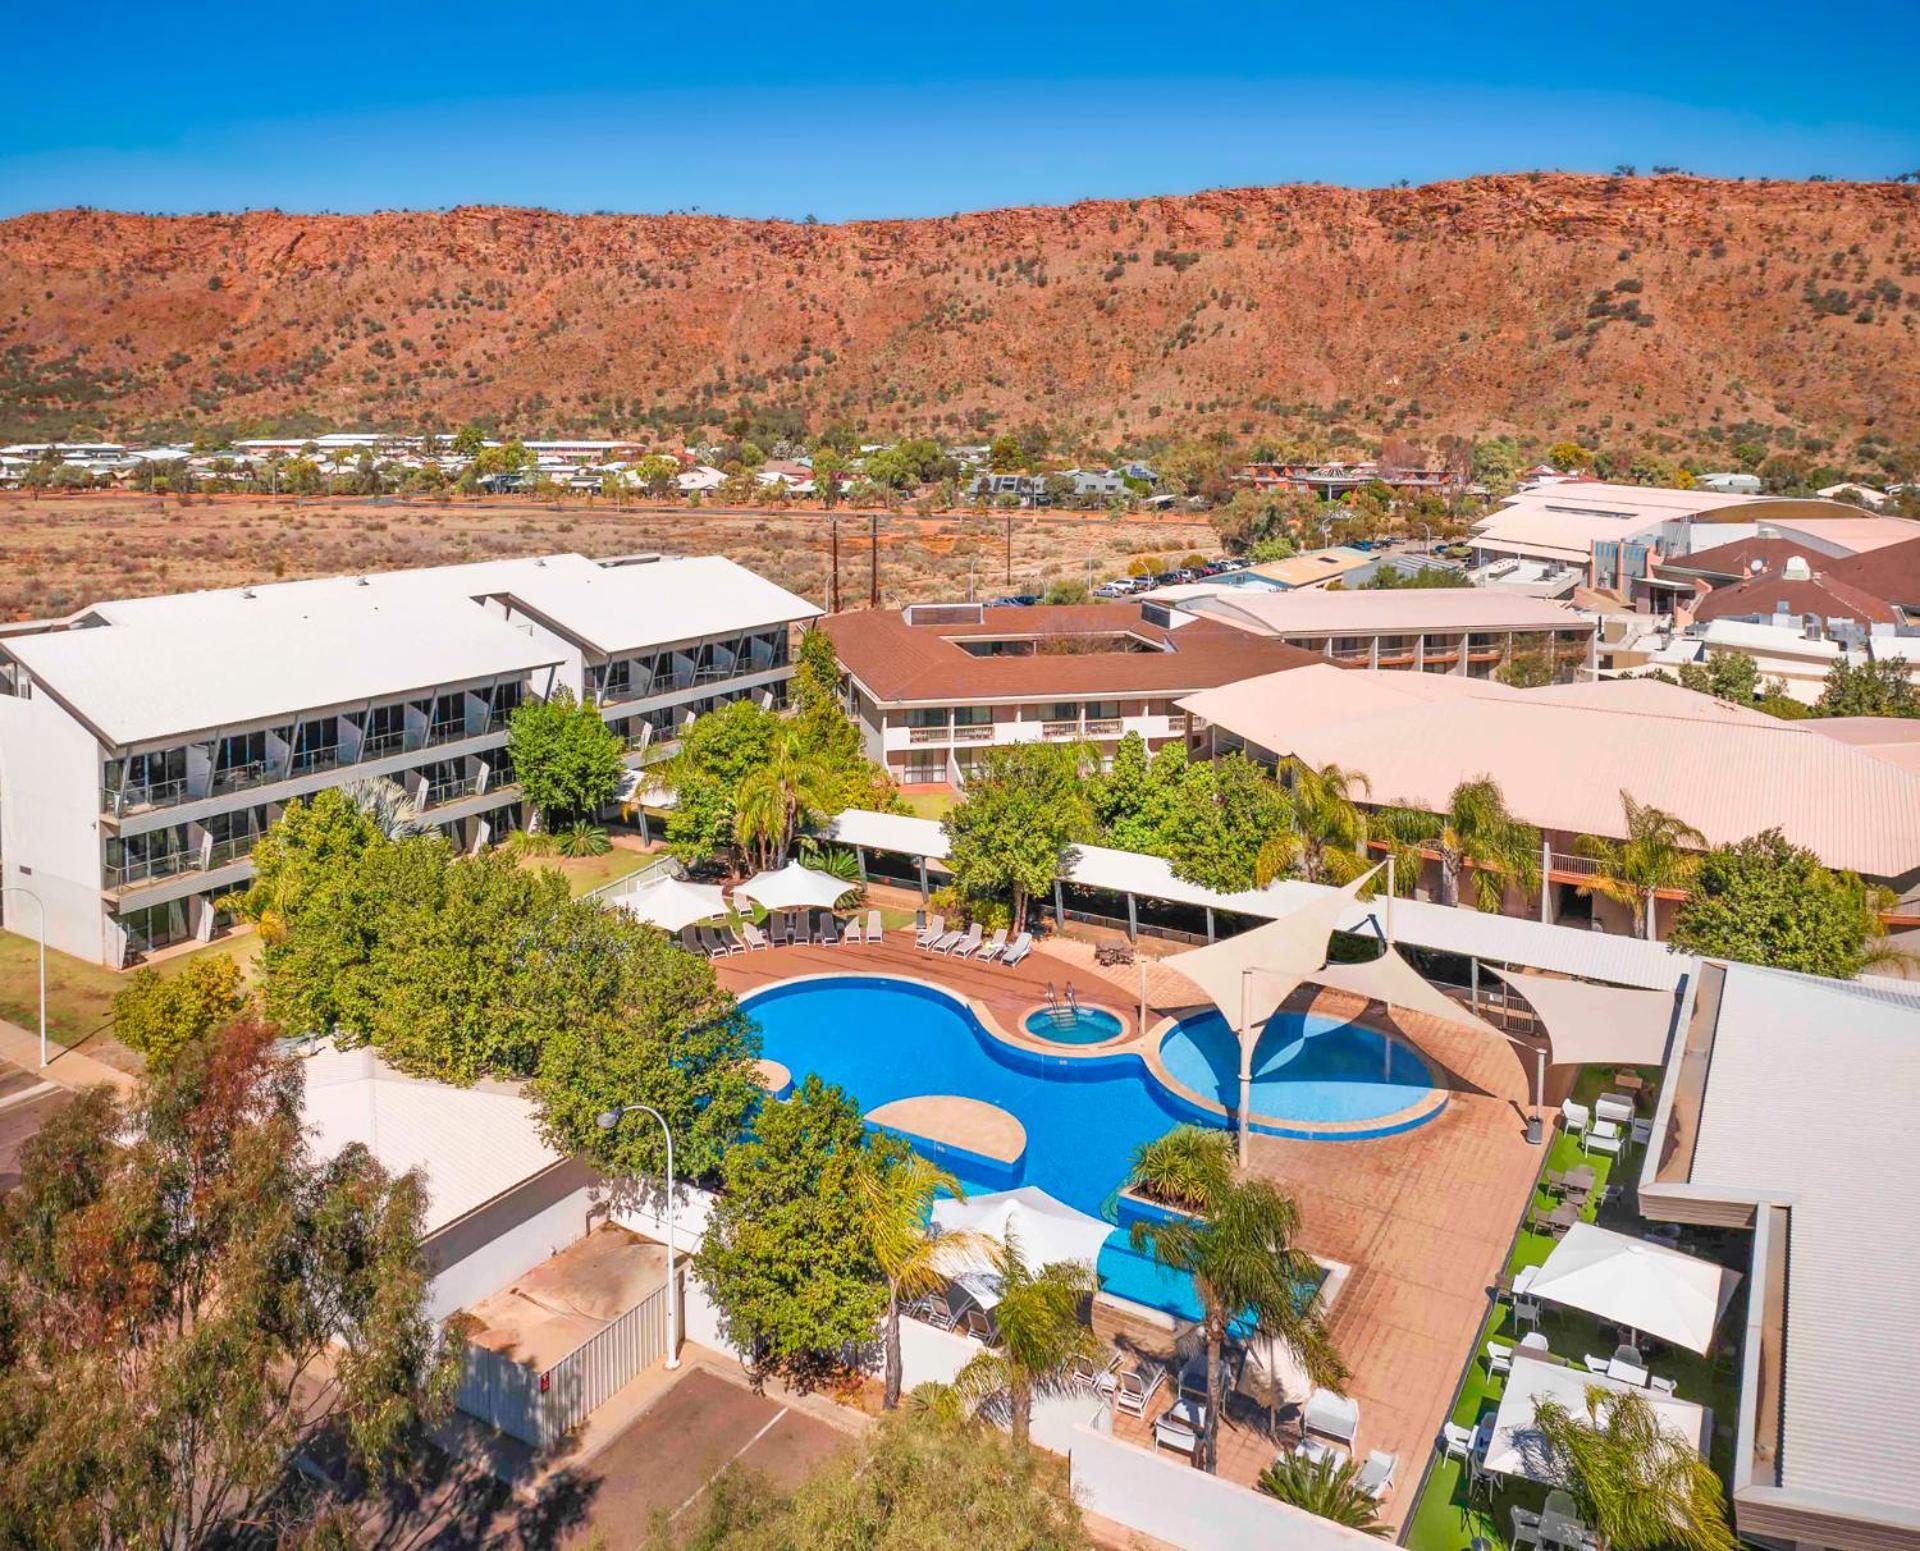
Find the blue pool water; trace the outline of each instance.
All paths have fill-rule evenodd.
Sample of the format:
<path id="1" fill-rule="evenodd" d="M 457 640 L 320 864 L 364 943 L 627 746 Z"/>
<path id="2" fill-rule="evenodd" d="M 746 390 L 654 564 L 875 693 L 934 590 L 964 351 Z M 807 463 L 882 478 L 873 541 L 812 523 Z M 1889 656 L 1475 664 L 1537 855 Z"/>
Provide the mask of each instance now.
<path id="1" fill-rule="evenodd" d="M 1058 1058 L 1009 1047 L 986 1033 L 963 1005 L 936 991 L 903 981 L 839 976 L 776 986 L 746 999 L 745 1009 L 761 1028 L 764 1055 L 788 1067 L 797 1082 L 810 1071 L 850 1092 L 864 1112 L 911 1095 L 959 1094 L 996 1105 L 1019 1120 L 1027 1132 L 1027 1153 L 1016 1178 L 962 1156 L 943 1154 L 940 1159 L 971 1189 L 997 1190 L 1031 1183 L 1079 1210 L 1113 1219 L 1109 1201 L 1126 1178 L 1135 1148 L 1186 1121 L 1205 1121 L 1151 1078 L 1137 1056 Z"/>
<path id="2" fill-rule="evenodd" d="M 1351 1123 L 1385 1119 L 1421 1101 L 1436 1085 L 1431 1069 L 1415 1050 L 1370 1028 L 1315 1014 L 1284 1014 L 1270 1020 L 1256 1044 L 1251 1107 L 1257 1122 Z M 1170 1074 L 1194 1092 L 1234 1109 L 1238 1103 L 1239 1063 L 1236 1037 L 1223 1015 L 1214 1011 L 1182 1020 L 1163 1040 L 1160 1054 Z"/>
<path id="3" fill-rule="evenodd" d="M 1121 1020 L 1110 1012 L 1093 1008 L 1042 1008 L 1026 1017 L 1024 1026 L 1030 1035 L 1052 1043 L 1067 1045 L 1086 1045 L 1102 1043 L 1117 1038 L 1122 1032 Z"/>

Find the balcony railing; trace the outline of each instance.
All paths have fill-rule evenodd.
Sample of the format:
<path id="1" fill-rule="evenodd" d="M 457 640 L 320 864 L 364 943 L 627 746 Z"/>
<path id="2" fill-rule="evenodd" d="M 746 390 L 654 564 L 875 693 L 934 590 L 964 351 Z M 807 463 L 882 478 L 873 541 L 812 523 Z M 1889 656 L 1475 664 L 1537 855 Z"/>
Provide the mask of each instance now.
<path id="1" fill-rule="evenodd" d="M 1059 720 L 1048 720 L 1041 723 L 1041 731 L 1043 739 L 1073 739 L 1081 736 L 1081 727 L 1079 721 Z"/>
<path id="2" fill-rule="evenodd" d="M 210 870 L 222 867 L 242 859 L 249 855 L 261 838 L 258 832 L 214 842 L 207 854 L 206 867 Z"/>
<path id="3" fill-rule="evenodd" d="M 420 747 L 435 746 L 462 740 L 470 736 L 477 736 L 486 730 L 484 725 L 476 732 L 470 732 L 465 719 L 459 721 L 429 724 Z"/>
<path id="4" fill-rule="evenodd" d="M 336 745 L 304 750 L 293 754 L 289 763 L 289 774 L 296 776 L 311 774 L 337 768 L 342 762 L 340 748 Z"/>
<path id="5" fill-rule="evenodd" d="M 955 725 L 952 730 L 953 741 L 964 743 L 979 743 L 992 741 L 994 734 L 993 724 L 987 723 L 968 723 Z"/>
<path id="6" fill-rule="evenodd" d="M 181 849 L 118 864 L 106 863 L 104 870 L 107 888 L 118 889 L 161 880 L 201 869 L 199 854 L 193 850 Z"/>
<path id="7" fill-rule="evenodd" d="M 476 775 L 430 784 L 426 791 L 425 802 L 426 807 L 433 807 L 473 795 L 480 790 L 480 777 Z"/>
<path id="8" fill-rule="evenodd" d="M 1122 731 L 1123 719 L 1118 717 L 1088 718 L 1085 723 L 1085 734 L 1090 737 L 1118 736 Z"/>
<path id="9" fill-rule="evenodd" d="M 939 726 L 918 726 L 909 728 L 908 740 L 910 744 L 930 744 L 951 741 L 954 730 L 944 725 Z"/>
<path id="10" fill-rule="evenodd" d="M 182 801 L 187 795 L 188 782 L 184 777 L 168 781 L 117 788 L 103 787 L 102 794 L 103 811 L 120 816 L 137 809 L 165 805 Z"/>
<path id="11" fill-rule="evenodd" d="M 403 728 L 391 731 L 367 736 L 362 742 L 360 756 L 361 760 L 371 760 L 404 751 L 406 746 L 406 734 Z"/>
<path id="12" fill-rule="evenodd" d="M 212 778 L 211 789 L 213 794 L 224 794 L 265 784 L 277 778 L 267 760 L 257 760 L 216 770 Z"/>

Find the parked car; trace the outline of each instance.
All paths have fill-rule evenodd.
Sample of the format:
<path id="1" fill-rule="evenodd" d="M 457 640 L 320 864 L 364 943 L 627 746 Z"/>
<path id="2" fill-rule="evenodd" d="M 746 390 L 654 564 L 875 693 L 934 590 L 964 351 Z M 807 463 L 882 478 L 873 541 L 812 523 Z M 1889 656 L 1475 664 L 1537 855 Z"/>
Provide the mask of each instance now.
<path id="1" fill-rule="evenodd" d="M 1095 587 L 1092 595 L 1098 598 L 1111 600 L 1125 598 L 1133 590 L 1123 582 L 1111 581 Z"/>

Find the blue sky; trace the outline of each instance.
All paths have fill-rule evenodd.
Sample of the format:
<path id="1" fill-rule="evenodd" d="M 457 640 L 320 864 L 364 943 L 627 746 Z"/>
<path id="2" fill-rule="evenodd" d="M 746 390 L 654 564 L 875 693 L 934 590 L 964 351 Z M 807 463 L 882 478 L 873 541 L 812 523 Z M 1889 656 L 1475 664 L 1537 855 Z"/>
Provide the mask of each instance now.
<path id="1" fill-rule="evenodd" d="M 1717 175 L 1883 177 L 1920 167 L 1920 97 L 1910 77 L 1920 40 L 1916 0 L 1863 0 L 1839 13 L 1763 0 L 1631 0 L 1608 6 L 1504 3 L 1245 4 L 1065 0 L 1010 8 L 942 3 L 771 5 L 745 0 L 724 8 L 518 3 L 164 7 L 111 3 L 22 7 L 10 21 L 6 91 L 0 93 L 0 215 L 75 204 L 140 210 L 432 208 L 463 203 L 845 219 L 1296 181 L 1373 185 L 1512 170 L 1668 164 Z"/>

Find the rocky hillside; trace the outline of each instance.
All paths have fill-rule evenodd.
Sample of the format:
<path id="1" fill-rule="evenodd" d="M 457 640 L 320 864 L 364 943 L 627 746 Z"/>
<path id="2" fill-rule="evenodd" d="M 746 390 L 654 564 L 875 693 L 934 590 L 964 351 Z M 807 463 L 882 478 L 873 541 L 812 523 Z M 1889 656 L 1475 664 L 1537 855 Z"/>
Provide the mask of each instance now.
<path id="1" fill-rule="evenodd" d="M 1396 190 L 1288 187 L 833 226 L 682 216 L 568 216 L 513 208 L 349 216 L 250 215 L 167 218 L 68 210 L 0 222 L 0 434 L 84 434 L 186 426 L 451 425 L 476 417 L 531 434 L 610 434 L 724 422 L 744 405 L 798 422 L 948 433 L 1037 422 L 1102 441 L 1215 428 L 1246 435 L 1496 432 L 1696 444 L 1710 428 L 1752 424 L 1788 440 L 1913 442 L 1920 403 L 1920 187 L 1527 175 Z"/>

